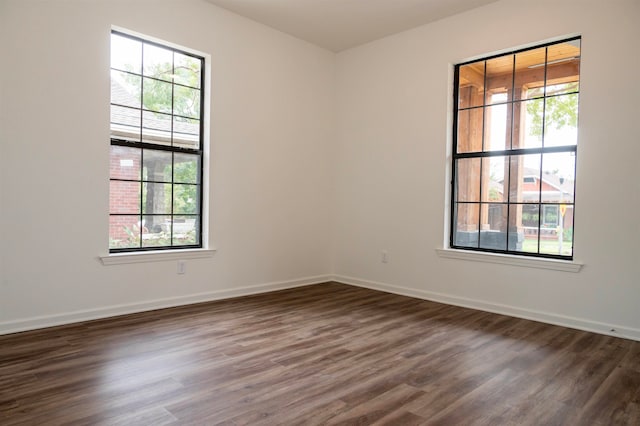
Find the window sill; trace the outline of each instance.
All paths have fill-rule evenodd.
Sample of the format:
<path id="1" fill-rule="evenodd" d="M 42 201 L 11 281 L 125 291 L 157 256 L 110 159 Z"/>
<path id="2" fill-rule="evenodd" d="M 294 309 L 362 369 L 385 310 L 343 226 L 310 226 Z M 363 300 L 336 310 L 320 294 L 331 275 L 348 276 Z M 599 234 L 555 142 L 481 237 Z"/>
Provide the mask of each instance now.
<path id="1" fill-rule="evenodd" d="M 214 249 L 188 249 L 186 250 L 172 250 L 149 252 L 119 253 L 105 255 L 98 257 L 104 266 L 123 264 L 142 263 L 175 260 L 185 260 L 212 257 L 216 250 Z"/>
<path id="2" fill-rule="evenodd" d="M 578 273 L 584 264 L 573 261 L 569 261 L 541 258 L 490 253 L 484 253 L 461 250 L 449 249 L 443 249 L 437 248 L 436 251 L 439 257 L 443 258 L 463 260 L 510 265 L 515 266 L 554 270 L 558 271 Z"/>

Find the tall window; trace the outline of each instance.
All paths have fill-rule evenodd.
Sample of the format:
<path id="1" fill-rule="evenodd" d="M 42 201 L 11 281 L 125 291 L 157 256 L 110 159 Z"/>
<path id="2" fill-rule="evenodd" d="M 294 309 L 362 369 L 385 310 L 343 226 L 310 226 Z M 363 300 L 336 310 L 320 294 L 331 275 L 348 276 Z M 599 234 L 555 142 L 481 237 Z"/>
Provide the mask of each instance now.
<path id="1" fill-rule="evenodd" d="M 112 252 L 202 247 L 202 191 L 204 59 L 191 53 L 115 31 L 111 33 L 110 208 L 109 247 Z"/>
<path id="2" fill-rule="evenodd" d="M 450 246 L 455 248 L 569 259 L 573 258 L 573 229 L 579 86 L 580 37 L 462 64 L 455 66 L 452 205 Z"/>

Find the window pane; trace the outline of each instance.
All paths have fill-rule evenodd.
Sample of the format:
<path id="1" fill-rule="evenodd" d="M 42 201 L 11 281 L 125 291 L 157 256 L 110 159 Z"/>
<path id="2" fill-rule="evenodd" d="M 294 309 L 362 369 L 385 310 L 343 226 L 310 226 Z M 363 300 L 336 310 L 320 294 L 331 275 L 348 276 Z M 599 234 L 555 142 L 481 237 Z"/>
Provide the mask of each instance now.
<path id="1" fill-rule="evenodd" d="M 170 223 L 170 216 L 148 215 L 143 217 L 143 222 L 142 247 L 156 247 L 167 246 L 171 244 Z"/>
<path id="2" fill-rule="evenodd" d="M 542 158 L 543 173 L 542 174 L 542 202 L 549 203 L 574 203 L 574 185 L 575 163 L 575 156 L 573 152 L 560 153 L 544 154 Z"/>
<path id="3" fill-rule="evenodd" d="M 515 203 L 533 202 L 538 203 L 540 199 L 540 172 L 541 156 L 538 154 L 532 154 L 528 155 L 517 155 L 511 156 L 510 165 L 510 190 L 509 192 L 510 202 Z"/>
<path id="4" fill-rule="evenodd" d="M 554 94 L 576 92 L 579 88 L 580 50 L 580 39 L 552 45 L 547 48 L 546 90 L 547 97 Z"/>
<path id="5" fill-rule="evenodd" d="M 512 100 L 513 70 L 513 55 L 506 55 L 486 61 L 486 81 L 485 104 L 493 104 L 499 102 L 508 102 Z"/>
<path id="6" fill-rule="evenodd" d="M 171 145 L 171 134 L 172 116 L 167 114 L 163 114 L 147 111 L 143 111 L 143 117 L 142 140 L 144 142 L 165 145 Z"/>
<path id="7" fill-rule="evenodd" d="M 200 121 L 198 120 L 181 117 L 174 117 L 173 132 L 173 145 L 181 148 L 198 149 L 200 148 L 199 143 L 200 125 Z"/>
<path id="8" fill-rule="evenodd" d="M 140 158 L 141 150 L 137 148 L 133 148 L 114 145 L 110 146 L 110 178 L 115 179 L 119 179 L 140 180 Z"/>
<path id="9" fill-rule="evenodd" d="M 173 236 L 172 243 L 174 246 L 187 245 L 195 245 L 200 243 L 199 238 L 199 234 L 197 231 L 197 223 L 200 217 L 196 216 L 175 216 L 173 222 Z"/>
<path id="10" fill-rule="evenodd" d="M 465 247 L 478 247 L 479 214 L 479 210 L 480 205 L 476 203 L 471 204 L 465 203 L 456 203 L 454 214 L 454 245 Z"/>
<path id="11" fill-rule="evenodd" d="M 109 223 L 109 249 L 128 248 L 133 248 L 140 247 L 140 216 L 110 216 Z"/>
<path id="12" fill-rule="evenodd" d="M 559 215 L 559 206 L 556 204 L 548 204 L 546 205 L 542 205 L 541 208 L 542 215 L 541 218 L 541 227 L 548 228 L 556 228 L 559 223 L 558 213 Z"/>
<path id="13" fill-rule="evenodd" d="M 507 192 L 509 188 L 508 184 L 509 168 L 509 161 L 508 157 L 500 156 L 498 157 L 490 157 L 482 159 L 482 196 L 482 201 L 497 202 L 506 202 Z"/>
<path id="14" fill-rule="evenodd" d="M 459 67 L 459 94 L 458 105 L 459 109 L 471 107 L 482 106 L 484 101 L 484 61 L 477 62 Z"/>
<path id="15" fill-rule="evenodd" d="M 111 103 L 137 108 L 141 108 L 141 77 L 123 72 L 111 70 Z"/>
<path id="16" fill-rule="evenodd" d="M 143 185 L 143 214 L 171 214 L 171 184 L 144 182 Z"/>
<path id="17" fill-rule="evenodd" d="M 538 248 L 539 204 L 511 204 L 509 212 L 509 236 L 508 249 L 514 251 L 519 251 L 531 253 L 538 253 Z"/>
<path id="18" fill-rule="evenodd" d="M 162 182 L 172 182 L 172 152 L 145 149 L 143 152 L 143 180 Z"/>
<path id="19" fill-rule="evenodd" d="M 503 104 L 490 106 L 485 108 L 484 137 L 483 151 L 503 150 L 509 148 L 511 141 L 511 104 Z"/>
<path id="20" fill-rule="evenodd" d="M 200 156 L 192 154 L 174 153 L 174 182 L 179 183 L 200 183 Z"/>
<path id="21" fill-rule="evenodd" d="M 539 48 L 516 54 L 514 86 L 514 100 L 527 99 L 543 95 L 544 91 L 545 73 L 545 66 L 546 48 Z"/>
<path id="22" fill-rule="evenodd" d="M 507 246 L 507 204 L 501 204 L 483 203 L 480 208 L 481 212 L 481 222 L 480 243 L 479 247 L 492 250 L 506 250 Z"/>
<path id="23" fill-rule="evenodd" d="M 178 53 L 175 53 L 174 60 L 175 58 L 175 67 L 174 71 L 175 77 L 174 82 L 180 84 L 196 88 L 200 88 L 201 72 L 201 61 L 196 58 Z"/>
<path id="24" fill-rule="evenodd" d="M 574 93 L 578 91 L 579 84 L 576 80 L 575 82 L 570 82 L 551 85 L 546 87 L 547 96 L 554 96 L 564 94 L 570 94 Z"/>
<path id="25" fill-rule="evenodd" d="M 539 218 L 539 212 L 540 204 L 524 204 L 522 205 L 513 205 L 513 207 L 517 207 L 521 206 L 521 218 L 520 225 L 530 229 L 534 232 L 531 234 L 537 234 L 537 229 L 540 225 Z"/>
<path id="26" fill-rule="evenodd" d="M 143 104 L 146 109 L 158 112 L 168 113 L 172 113 L 172 84 L 167 82 L 147 78 L 143 78 Z"/>
<path id="27" fill-rule="evenodd" d="M 577 145 L 578 94 L 570 94 L 551 97 L 545 99 L 545 114 L 544 147 L 555 146 Z"/>
<path id="28" fill-rule="evenodd" d="M 110 183 L 110 214 L 138 214 L 140 211 L 140 182 L 120 181 L 112 180 Z"/>
<path id="29" fill-rule="evenodd" d="M 117 69 L 131 72 L 141 74 L 142 43 L 136 40 L 116 34 L 111 33 L 111 67 Z"/>
<path id="30" fill-rule="evenodd" d="M 456 160 L 456 174 L 455 197 L 456 201 L 480 201 L 480 182 L 481 160 L 480 158 L 474 158 L 470 159 L 460 159 Z"/>
<path id="31" fill-rule="evenodd" d="M 197 119 L 200 117 L 200 90 L 176 85 L 174 88 L 174 114 Z"/>
<path id="32" fill-rule="evenodd" d="M 537 99 L 519 102 L 514 103 L 513 115 L 517 121 L 514 125 L 513 130 L 513 144 L 512 148 L 537 148 L 542 146 L 542 131 L 544 98 Z"/>
<path id="33" fill-rule="evenodd" d="M 572 252 L 573 244 L 573 229 L 574 209 L 574 205 L 560 205 L 560 216 L 559 214 L 560 225 L 559 225 L 562 233 L 563 245 L 563 250 L 566 245 L 570 244 Z"/>
<path id="34" fill-rule="evenodd" d="M 172 81 L 173 53 L 172 51 L 164 48 L 144 43 L 144 76 L 152 77 L 167 81 Z"/>
<path id="35" fill-rule="evenodd" d="M 198 185 L 188 185 L 176 184 L 173 188 L 173 201 L 174 205 L 173 210 L 173 214 L 197 214 L 199 210 L 198 200 L 199 190 L 200 189 Z"/>
<path id="36" fill-rule="evenodd" d="M 561 218 L 558 224 L 556 227 L 546 227 L 541 229 L 540 244 L 540 253 L 547 254 L 567 256 L 572 256 L 573 244 L 573 226 L 572 222 L 565 224 Z M 553 206 L 544 206 L 548 208 Z"/>
<path id="37" fill-rule="evenodd" d="M 111 124 L 110 122 L 111 138 L 139 142 L 140 140 L 140 135 L 141 111 L 136 109 L 111 105 Z"/>
<path id="38" fill-rule="evenodd" d="M 473 108 L 475 109 L 462 110 L 458 112 L 457 145 L 457 153 L 474 152 L 478 152 L 482 151 L 483 108 Z"/>

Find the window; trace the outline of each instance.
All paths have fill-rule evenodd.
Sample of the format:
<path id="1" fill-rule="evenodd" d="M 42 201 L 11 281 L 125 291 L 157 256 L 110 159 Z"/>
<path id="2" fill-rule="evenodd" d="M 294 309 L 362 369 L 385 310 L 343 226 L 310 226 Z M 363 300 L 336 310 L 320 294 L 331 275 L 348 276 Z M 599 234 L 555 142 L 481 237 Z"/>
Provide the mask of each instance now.
<path id="1" fill-rule="evenodd" d="M 453 161 L 450 246 L 454 248 L 565 259 L 573 259 L 573 229 L 579 86 L 580 41 L 579 37 L 463 64 L 455 65 Z"/>
<path id="2" fill-rule="evenodd" d="M 204 87 L 204 59 L 189 52 L 166 46 L 113 30 L 111 37 L 110 200 L 109 252 L 118 252 L 202 247 L 203 93 Z"/>

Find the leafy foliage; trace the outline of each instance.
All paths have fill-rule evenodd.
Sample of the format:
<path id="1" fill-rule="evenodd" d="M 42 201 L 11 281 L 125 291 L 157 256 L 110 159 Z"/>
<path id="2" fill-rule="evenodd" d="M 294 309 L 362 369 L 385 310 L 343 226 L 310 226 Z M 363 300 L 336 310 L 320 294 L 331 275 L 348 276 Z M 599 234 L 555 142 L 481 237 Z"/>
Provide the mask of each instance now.
<path id="1" fill-rule="evenodd" d="M 527 102 L 527 112 L 531 119 L 530 135 L 540 137 L 543 133 L 544 118 L 547 126 L 551 126 L 558 130 L 565 127 L 577 127 L 578 117 L 578 96 L 574 95 L 560 95 L 545 98 L 544 111 L 542 102 L 531 101 Z M 570 93 L 578 90 L 578 82 L 549 86 L 547 89 L 547 96 L 557 93 Z"/>
<path id="2" fill-rule="evenodd" d="M 123 74 L 129 89 L 133 91 L 132 95 L 138 97 L 142 91 L 142 104 L 145 109 L 157 112 L 167 113 L 194 118 L 199 118 L 200 108 L 200 60 L 175 53 L 175 64 L 168 62 L 156 62 L 145 66 L 143 77 L 150 77 L 141 79 L 135 72 L 133 65 L 127 64 L 123 67 L 133 74 Z"/>
<path id="3" fill-rule="evenodd" d="M 143 92 L 142 101 L 144 108 L 153 111 L 165 113 L 171 113 L 192 118 L 198 118 L 200 109 L 200 94 L 199 90 L 183 86 L 173 85 L 169 82 L 150 79 L 143 79 Z"/>

